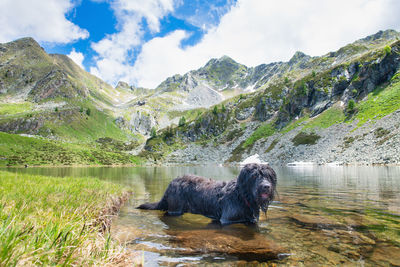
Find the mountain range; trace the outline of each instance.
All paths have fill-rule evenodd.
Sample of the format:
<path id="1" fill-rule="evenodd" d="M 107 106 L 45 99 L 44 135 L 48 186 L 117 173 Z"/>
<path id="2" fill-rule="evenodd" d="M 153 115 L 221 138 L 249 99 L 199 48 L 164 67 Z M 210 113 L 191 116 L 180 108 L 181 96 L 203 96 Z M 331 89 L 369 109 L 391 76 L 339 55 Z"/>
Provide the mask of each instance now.
<path id="1" fill-rule="evenodd" d="M 182 75 L 178 74 L 168 78 L 154 89 L 137 88 L 122 81 L 114 88 L 100 79 L 86 72 L 65 55 L 47 54 L 33 38 L 24 38 L 0 45 L 0 156 L 0 165 L 47 164 L 65 165 L 74 164 L 133 164 L 147 162 L 180 163 L 237 162 L 257 152 L 263 160 L 278 164 L 296 161 L 355 163 L 399 163 L 400 159 L 395 145 L 399 143 L 399 115 L 400 101 L 399 60 L 400 34 L 392 29 L 374 34 L 319 57 L 312 57 L 297 51 L 288 62 L 277 62 L 251 67 L 238 63 L 227 56 L 209 60 L 205 66 Z M 22 144 L 34 144 L 31 149 Z"/>

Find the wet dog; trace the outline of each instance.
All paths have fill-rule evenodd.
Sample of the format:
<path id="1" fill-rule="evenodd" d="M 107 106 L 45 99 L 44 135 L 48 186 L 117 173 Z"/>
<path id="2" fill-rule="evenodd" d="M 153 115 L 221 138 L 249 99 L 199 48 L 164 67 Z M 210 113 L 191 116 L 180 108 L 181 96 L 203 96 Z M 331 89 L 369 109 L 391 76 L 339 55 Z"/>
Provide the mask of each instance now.
<path id="1" fill-rule="evenodd" d="M 166 211 L 167 215 L 178 216 L 186 212 L 197 214 L 201 214 L 223 225 L 235 223 L 249 223 L 253 224 L 258 222 L 260 209 L 266 213 L 269 205 L 273 201 L 277 180 L 276 173 L 272 168 L 267 165 L 259 164 L 247 164 L 242 169 L 237 179 L 228 182 L 217 181 L 202 177 L 191 175 L 184 175 L 173 180 L 169 185 L 162 198 L 159 202 L 142 204 L 137 208 L 141 209 Z"/>

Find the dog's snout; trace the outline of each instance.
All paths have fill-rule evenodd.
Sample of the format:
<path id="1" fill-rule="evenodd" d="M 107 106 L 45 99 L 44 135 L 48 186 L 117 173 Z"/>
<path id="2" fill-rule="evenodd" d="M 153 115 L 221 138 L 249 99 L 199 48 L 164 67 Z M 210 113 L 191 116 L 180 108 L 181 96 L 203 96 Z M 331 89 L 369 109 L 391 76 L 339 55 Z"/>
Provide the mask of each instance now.
<path id="1" fill-rule="evenodd" d="M 262 187 L 263 190 L 266 191 L 270 191 L 271 186 L 266 184 L 265 183 Z"/>

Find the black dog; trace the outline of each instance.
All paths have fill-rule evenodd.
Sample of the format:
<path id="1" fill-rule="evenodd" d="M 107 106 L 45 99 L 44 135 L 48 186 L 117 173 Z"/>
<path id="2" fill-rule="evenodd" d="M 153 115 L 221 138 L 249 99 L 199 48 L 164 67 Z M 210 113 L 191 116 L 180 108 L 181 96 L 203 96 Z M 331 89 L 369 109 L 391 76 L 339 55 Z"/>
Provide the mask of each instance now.
<path id="1" fill-rule="evenodd" d="M 276 174 L 272 168 L 266 165 L 256 164 L 247 164 L 241 171 L 237 179 L 227 182 L 215 181 L 210 179 L 192 175 L 186 175 L 176 178 L 170 183 L 161 200 L 155 203 L 146 203 L 139 206 L 138 209 L 159 210 L 167 211 L 167 215 L 178 216 L 186 212 L 197 214 L 201 214 L 223 224 L 242 223 L 257 223 L 259 219 L 259 210 L 266 212 L 270 203 L 273 199 L 277 180 Z"/>

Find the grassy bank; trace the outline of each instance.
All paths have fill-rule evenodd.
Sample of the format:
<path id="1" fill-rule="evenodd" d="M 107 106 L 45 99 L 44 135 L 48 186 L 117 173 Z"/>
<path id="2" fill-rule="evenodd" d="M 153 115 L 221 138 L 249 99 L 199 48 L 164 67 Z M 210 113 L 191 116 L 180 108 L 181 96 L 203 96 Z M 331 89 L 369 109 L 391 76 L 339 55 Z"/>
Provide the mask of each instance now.
<path id="1" fill-rule="evenodd" d="M 140 158 L 126 153 L 123 149 L 118 147 L 114 148 L 105 147 L 105 143 L 96 143 L 97 148 L 84 144 L 75 144 L 58 142 L 50 140 L 28 137 L 0 132 L 0 166 L 24 166 L 25 164 L 30 166 L 51 165 L 51 166 L 70 165 L 140 165 L 142 162 Z"/>
<path id="2" fill-rule="evenodd" d="M 0 266 L 31 265 L 58 265 L 62 266 L 77 265 L 103 265 L 109 263 L 117 264 L 123 257 L 122 249 L 107 236 L 107 226 L 110 222 L 110 214 L 115 213 L 127 198 L 127 194 L 122 186 L 106 182 L 93 178 L 62 178 L 38 176 L 0 171 Z"/>

